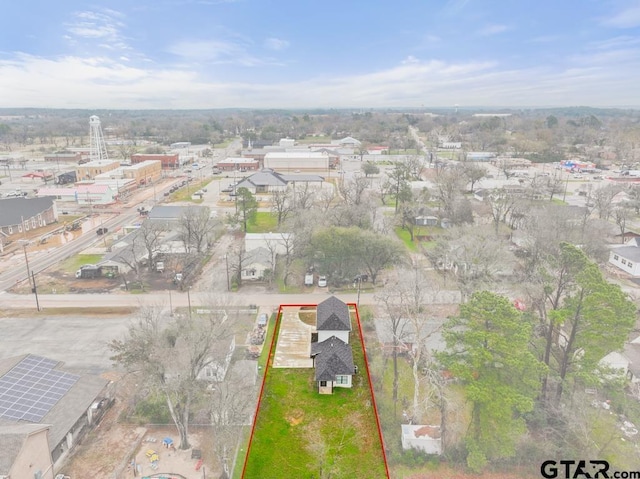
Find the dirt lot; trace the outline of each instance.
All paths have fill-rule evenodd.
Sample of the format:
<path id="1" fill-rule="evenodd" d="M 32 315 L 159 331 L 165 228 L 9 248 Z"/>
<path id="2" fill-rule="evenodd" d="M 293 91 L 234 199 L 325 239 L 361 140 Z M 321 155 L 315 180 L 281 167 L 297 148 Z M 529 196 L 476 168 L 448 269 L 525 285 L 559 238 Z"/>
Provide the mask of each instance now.
<path id="1" fill-rule="evenodd" d="M 118 421 L 124 411 L 127 392 L 121 387 L 115 404 L 105 415 L 97 428 L 86 437 L 60 472 L 69 476 L 73 479 L 87 478 L 98 479 L 109 479 L 135 477 L 131 462 L 134 458 L 143 476 L 157 473 L 179 474 L 189 479 L 202 478 L 202 469 L 195 471 L 198 460 L 191 458 L 192 449 L 183 451 L 163 448 L 162 439 L 169 436 L 177 441 L 176 429 L 172 427 L 141 427 L 129 424 L 124 424 Z M 190 440 L 194 449 L 202 450 L 203 466 L 208 474 L 215 478 L 219 473 L 212 454 L 212 439 L 205 429 L 193 428 L 190 433 Z M 151 449 L 158 453 L 157 469 L 153 469 L 146 452 Z"/>

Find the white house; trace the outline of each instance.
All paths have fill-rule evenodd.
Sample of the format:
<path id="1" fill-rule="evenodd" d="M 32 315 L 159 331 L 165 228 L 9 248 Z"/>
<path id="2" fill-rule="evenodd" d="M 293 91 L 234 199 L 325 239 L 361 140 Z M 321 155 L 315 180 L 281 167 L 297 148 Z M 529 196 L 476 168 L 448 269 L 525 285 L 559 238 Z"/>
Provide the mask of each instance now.
<path id="1" fill-rule="evenodd" d="M 245 263 L 241 271 L 241 280 L 262 280 L 265 278 L 267 271 L 273 269 L 275 262 L 275 253 L 264 247 L 259 247 L 247 252 Z"/>
<path id="2" fill-rule="evenodd" d="M 625 245 L 611 248 L 609 262 L 610 263 L 634 277 L 640 277 L 640 238 L 631 238 Z"/>
<path id="3" fill-rule="evenodd" d="M 311 351 L 310 355 L 313 359 L 313 363 L 315 370 L 315 380 L 318 384 L 318 392 L 321 394 L 333 394 L 333 387 L 352 388 L 352 377 L 355 371 L 351 346 L 335 336 L 331 337 L 321 342 L 315 342 L 311 344 Z"/>
<path id="4" fill-rule="evenodd" d="M 417 449 L 429 454 L 435 454 L 440 455 L 442 452 L 442 443 L 440 426 L 401 424 L 402 433 L 401 438 L 403 450 L 413 449 Z"/>
<path id="5" fill-rule="evenodd" d="M 294 236 L 290 233 L 247 233 L 245 236 L 245 249 L 247 252 L 258 248 L 263 248 L 274 251 L 277 254 L 287 254 L 287 246 L 291 247 L 291 241 Z"/>
<path id="6" fill-rule="evenodd" d="M 322 342 L 333 336 L 337 337 L 347 344 L 349 344 L 349 337 L 351 329 L 351 324 L 349 310 L 347 305 L 336 297 L 332 296 L 317 305 L 317 312 L 316 329 L 318 336 L 318 342 Z"/>
<path id="7" fill-rule="evenodd" d="M 226 376 L 236 345 L 234 335 L 229 338 L 220 340 L 214 345 L 215 354 L 211 357 L 198 376 L 198 379 L 207 381 L 222 382 Z"/>
<path id="8" fill-rule="evenodd" d="M 346 304 L 333 296 L 317 305 L 316 326 L 316 332 L 312 336 L 310 357 L 313 358 L 313 365 L 315 369 L 315 379 L 318 384 L 318 393 L 323 394 L 332 394 L 334 387 L 352 388 L 352 376 L 355 372 L 352 349 L 349 343 L 349 334 L 351 330 L 350 312 Z"/>

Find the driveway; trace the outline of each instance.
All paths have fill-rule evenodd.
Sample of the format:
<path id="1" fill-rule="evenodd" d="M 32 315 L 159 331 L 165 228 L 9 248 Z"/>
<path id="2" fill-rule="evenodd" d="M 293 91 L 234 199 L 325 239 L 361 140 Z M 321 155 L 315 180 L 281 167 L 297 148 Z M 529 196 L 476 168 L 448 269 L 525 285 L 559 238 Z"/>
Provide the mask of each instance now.
<path id="1" fill-rule="evenodd" d="M 273 364 L 274 368 L 309 368 L 313 367 L 313 360 L 309 357 L 310 353 L 310 349 L 311 333 L 315 331 L 315 328 L 302 322 L 298 316 L 299 308 L 284 308 L 283 311 Z"/>

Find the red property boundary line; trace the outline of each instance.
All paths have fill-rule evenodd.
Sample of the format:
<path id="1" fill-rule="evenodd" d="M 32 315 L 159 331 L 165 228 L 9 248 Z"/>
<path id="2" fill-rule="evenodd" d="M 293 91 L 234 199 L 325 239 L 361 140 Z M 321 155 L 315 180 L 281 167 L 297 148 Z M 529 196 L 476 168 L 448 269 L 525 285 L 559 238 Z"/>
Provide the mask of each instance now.
<path id="1" fill-rule="evenodd" d="M 271 362 L 272 361 L 276 338 L 278 336 L 283 307 L 317 307 L 317 304 L 280 304 L 276 318 L 276 322 L 263 377 L 258 402 L 255 409 L 249 442 L 245 455 L 241 477 L 241 479 L 245 479 L 245 475 L 248 459 L 253 441 L 256 426 L 258 418 L 258 413 L 263 399 L 264 389 Z M 371 378 L 361 322 L 358 309 L 356 303 L 346 303 L 348 307 L 353 307 L 355 311 L 364 359 L 372 402 L 374 410 L 377 428 L 380 441 L 385 468 L 386 478 L 390 479 L 386 450 L 380 423 L 376 401 Z"/>

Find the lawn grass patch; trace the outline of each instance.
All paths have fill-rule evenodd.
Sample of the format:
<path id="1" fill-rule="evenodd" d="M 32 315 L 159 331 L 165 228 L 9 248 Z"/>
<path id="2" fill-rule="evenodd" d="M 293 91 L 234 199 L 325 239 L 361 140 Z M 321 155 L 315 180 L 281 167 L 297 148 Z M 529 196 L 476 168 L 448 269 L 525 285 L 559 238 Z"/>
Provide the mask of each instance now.
<path id="1" fill-rule="evenodd" d="M 254 222 L 250 221 L 247 224 L 247 233 L 267 233 L 275 231 L 277 227 L 277 217 L 270 212 L 260 212 L 256 212 L 256 213 Z"/>
<path id="2" fill-rule="evenodd" d="M 413 252 L 417 251 L 417 242 L 411 240 L 411 236 L 409 232 L 401 227 L 394 227 L 394 231 L 398 238 L 404 243 L 406 247 L 409 251 Z"/>
<path id="3" fill-rule="evenodd" d="M 196 203 L 197 204 L 202 203 L 202 199 L 194 200 L 192 198 L 192 194 L 201 189 L 206 187 L 211 181 L 211 179 L 206 179 L 198 182 L 194 181 L 180 188 L 173 193 L 169 195 L 168 202 L 176 202 L 180 201 Z"/>
<path id="4" fill-rule="evenodd" d="M 63 261 L 61 265 L 61 269 L 68 273 L 74 273 L 82 266 L 88 264 L 95 264 L 101 261 L 103 256 L 102 254 L 77 254 L 70 257 Z"/>
<path id="5" fill-rule="evenodd" d="M 354 376 L 352 388 L 336 388 L 333 395 L 319 395 L 314 377 L 315 369 L 268 368 L 261 405 L 257 415 L 253 438 L 244 477 L 266 479 L 323 477 L 329 473 L 332 477 L 366 478 L 381 478 L 386 476 L 383 454 L 377 429 L 375 414 L 367 377 L 359 331 L 356 327 L 351 334 L 354 361 L 360 372 Z"/>

